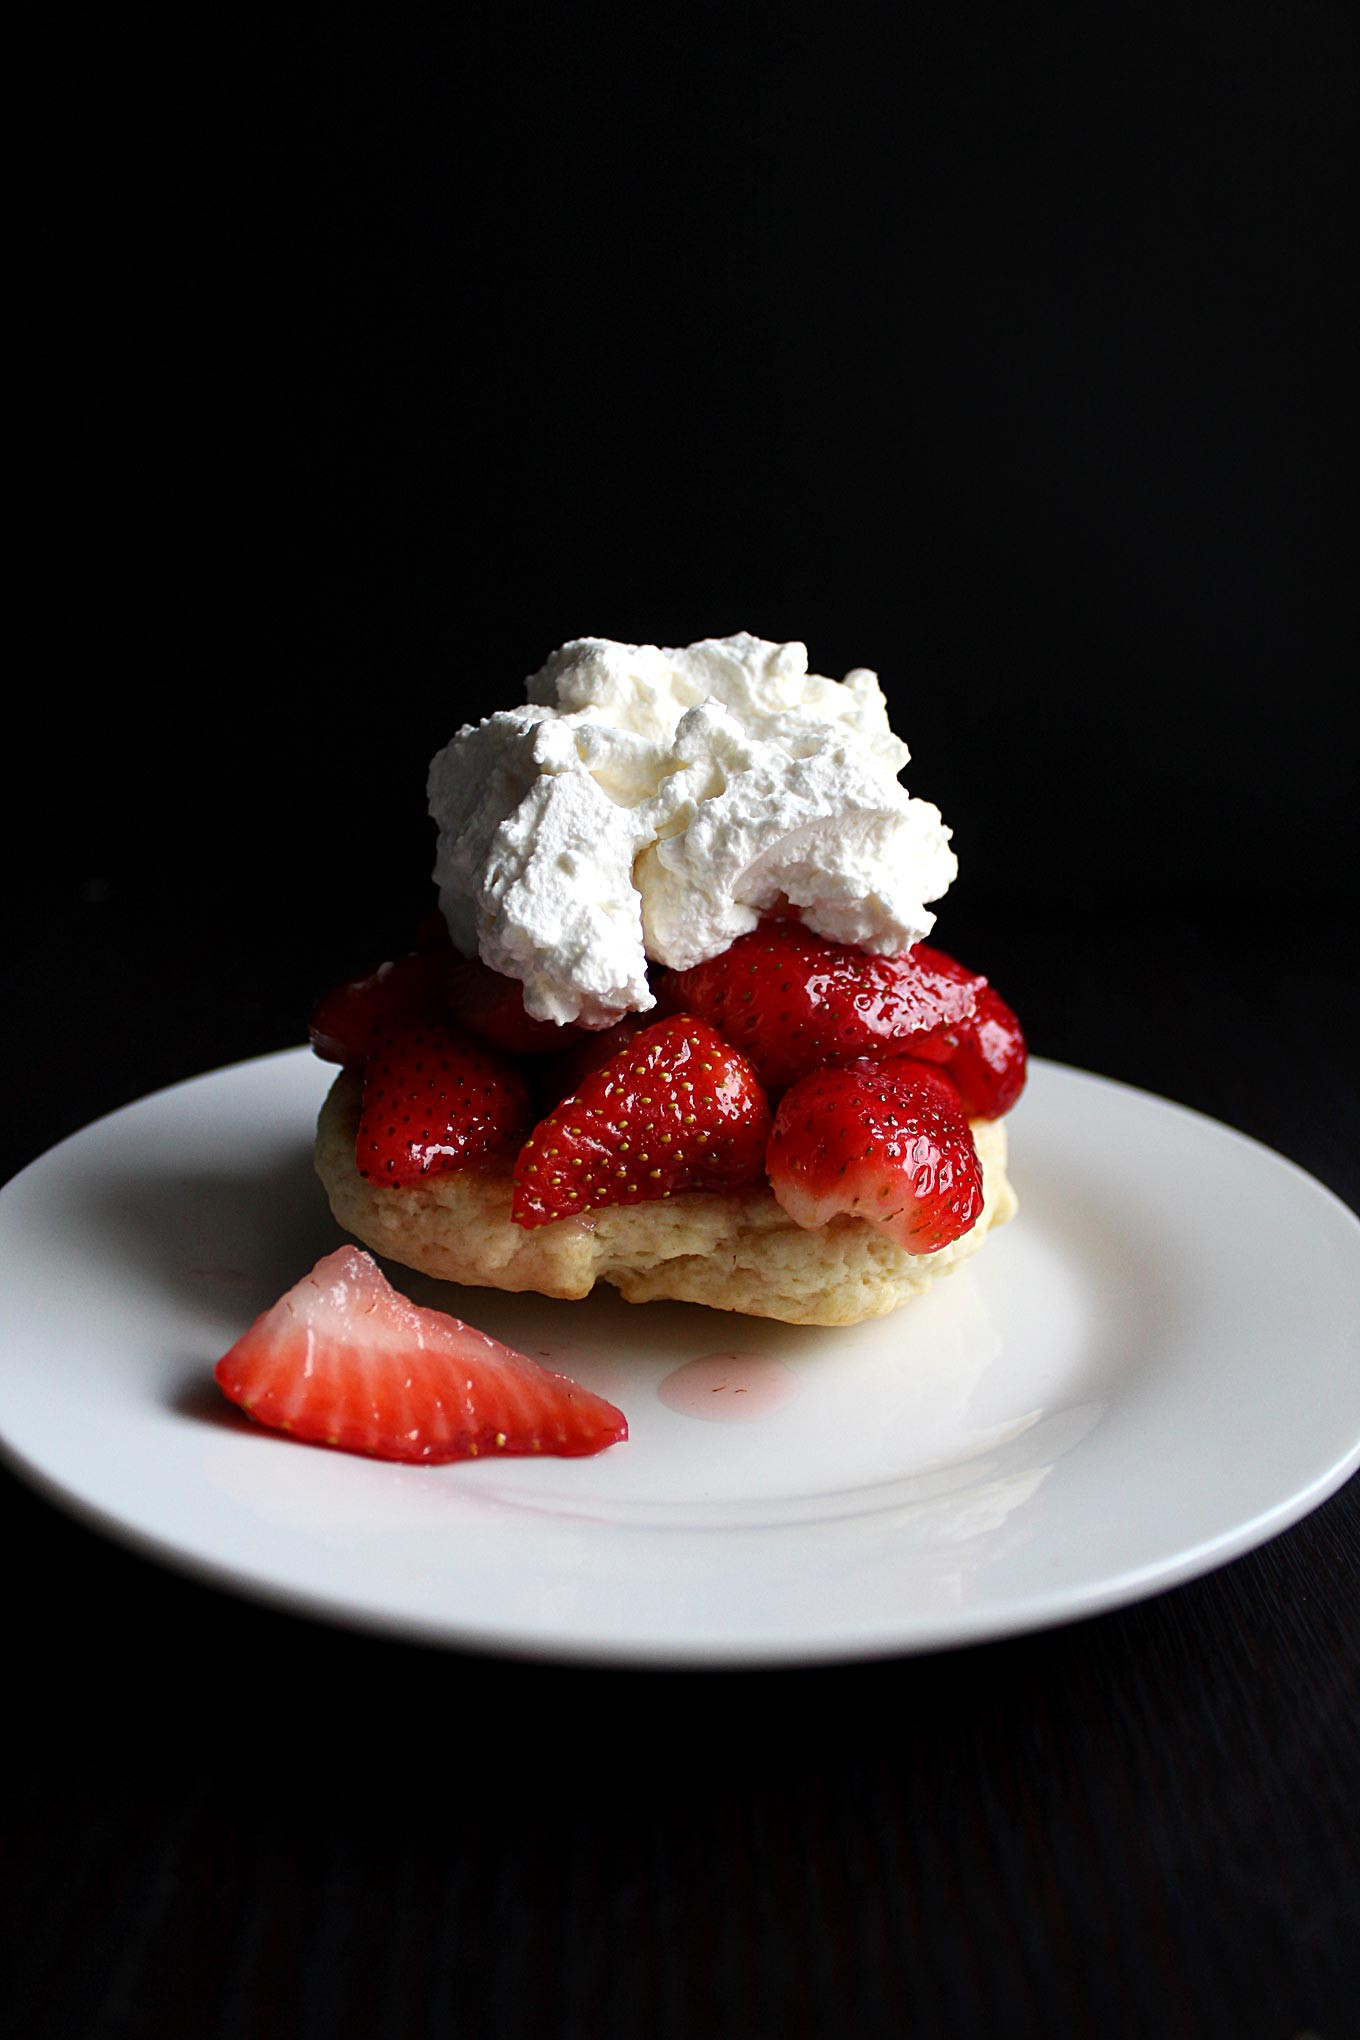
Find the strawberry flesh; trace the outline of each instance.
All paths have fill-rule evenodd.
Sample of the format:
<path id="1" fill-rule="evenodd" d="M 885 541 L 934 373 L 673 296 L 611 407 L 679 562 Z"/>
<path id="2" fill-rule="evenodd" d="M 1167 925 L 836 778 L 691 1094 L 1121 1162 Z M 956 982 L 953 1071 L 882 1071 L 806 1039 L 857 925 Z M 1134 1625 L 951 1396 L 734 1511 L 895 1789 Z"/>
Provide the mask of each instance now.
<path id="1" fill-rule="evenodd" d="M 706 1020 L 747 1057 L 766 1088 L 776 1093 L 827 1062 L 901 1053 L 919 1037 L 928 1038 L 971 1017 L 984 980 L 924 943 L 901 955 L 882 957 L 826 941 L 791 922 L 768 922 L 732 944 L 721 956 L 687 970 L 672 972 L 661 982 L 659 1000 L 668 1011 L 688 1011 Z"/>
<path id="2" fill-rule="evenodd" d="M 519 1144 L 530 1121 L 527 1083 L 517 1066 L 443 1021 L 402 1020 L 380 1028 L 371 1045 L 365 1068 L 362 1107 L 356 1142 L 356 1164 L 363 1178 L 378 1185 L 402 1187 L 510 1150 Z"/>
<path id="3" fill-rule="evenodd" d="M 778 1203 L 799 1226 L 815 1230 L 843 1215 L 872 1222 L 908 1254 L 932 1254 L 973 1227 L 984 1205 L 981 1170 L 962 1102 L 948 1075 L 931 1065 L 899 1057 L 814 1071 L 791 1086 L 779 1105 L 767 1155 L 769 1180 Z"/>
<path id="4" fill-rule="evenodd" d="M 390 1286 L 370 1256 L 349 1245 L 327 1256 L 254 1324 L 217 1364 L 214 1376 L 226 1395 L 257 1422 L 313 1443 L 390 1460 L 431 1464 L 479 1456 L 540 1453 L 567 1456 L 591 1454 L 628 1436 L 627 1420 L 613 1405 L 454 1317 L 415 1305 Z"/>
<path id="5" fill-rule="evenodd" d="M 539 1123 L 516 1161 L 513 1219 L 528 1229 L 587 1210 L 652 1201 L 690 1190 L 732 1192 L 763 1179 L 765 1147 L 771 1124 L 768 1101 L 748 1061 L 703 1021 L 682 1015 L 644 1028 Z"/>

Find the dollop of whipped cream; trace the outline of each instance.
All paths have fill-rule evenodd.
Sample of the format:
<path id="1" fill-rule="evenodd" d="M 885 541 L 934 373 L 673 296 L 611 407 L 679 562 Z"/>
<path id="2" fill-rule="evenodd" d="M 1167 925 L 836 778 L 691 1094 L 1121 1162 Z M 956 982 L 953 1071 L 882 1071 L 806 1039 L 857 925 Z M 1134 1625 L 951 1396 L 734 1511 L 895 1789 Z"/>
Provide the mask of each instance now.
<path id="1" fill-rule="evenodd" d="M 792 913 L 817 934 L 878 954 L 907 950 L 935 924 L 924 902 L 941 897 L 958 869 L 938 808 L 910 796 L 897 778 L 910 753 L 891 730 L 875 673 L 856 667 L 840 683 L 811 673 L 802 643 L 775 644 L 744 633 L 672 649 L 579 638 L 564 645 L 527 682 L 527 703 L 462 728 L 431 764 L 427 794 L 439 835 L 434 873 L 454 945 L 523 984 L 525 1009 L 537 1018 L 601 1027 L 653 1006 L 647 960 L 683 969 L 718 955 L 773 908 Z"/>

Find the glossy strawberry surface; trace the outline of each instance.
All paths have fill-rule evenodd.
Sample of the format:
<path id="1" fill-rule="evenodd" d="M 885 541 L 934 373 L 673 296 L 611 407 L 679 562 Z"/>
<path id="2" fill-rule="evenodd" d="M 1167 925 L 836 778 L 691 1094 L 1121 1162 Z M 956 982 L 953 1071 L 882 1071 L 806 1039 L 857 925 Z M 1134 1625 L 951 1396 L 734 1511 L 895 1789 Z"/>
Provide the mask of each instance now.
<path id="1" fill-rule="evenodd" d="M 656 1022 L 650 1015 L 630 1014 L 608 1029 L 584 1031 L 558 1055 L 545 1059 L 535 1067 L 534 1076 L 541 1082 L 547 1106 L 554 1105 L 580 1087 L 590 1075 L 607 1064 L 642 1031 Z"/>
<path id="2" fill-rule="evenodd" d="M 441 1021 L 403 1021 L 378 1029 L 365 1065 L 362 1107 L 356 1142 L 356 1163 L 362 1177 L 377 1185 L 404 1186 L 516 1148 L 530 1123 L 527 1081 L 518 1066 L 457 1029 Z"/>
<path id="3" fill-rule="evenodd" d="M 962 1102 L 949 1077 L 935 1066 L 900 1057 L 817 1070 L 792 1085 L 779 1105 L 766 1159 L 770 1183 L 779 1204 L 802 1228 L 819 1228 L 842 1216 L 869 1221 L 910 1254 L 929 1254 L 952 1242 L 973 1227 L 984 1206 L 981 1171 Z"/>
<path id="4" fill-rule="evenodd" d="M 450 1015 L 466 1029 L 501 1052 L 514 1055 L 537 1056 L 560 1052 L 581 1038 L 582 1030 L 573 1024 L 561 1025 L 530 1016 L 524 1008 L 522 983 L 491 969 L 479 959 L 454 958 L 447 969 L 447 992 Z"/>
<path id="5" fill-rule="evenodd" d="M 446 955 L 436 950 L 419 950 L 384 962 L 357 978 L 336 985 L 319 1000 L 310 1019 L 309 1038 L 314 1052 L 325 1060 L 356 1068 L 366 1062 L 377 1030 L 407 1021 L 438 1019 L 445 1009 Z"/>
<path id="6" fill-rule="evenodd" d="M 999 1118 L 1012 1108 L 1024 1089 L 1027 1072 L 1027 1045 L 1018 1018 L 990 984 L 982 985 L 973 1017 L 911 1044 L 912 1054 L 938 1060 L 947 1068 L 969 1116 Z"/>
<path id="7" fill-rule="evenodd" d="M 765 1146 L 771 1124 L 768 1101 L 748 1061 L 703 1021 L 680 1015 L 640 1030 L 602 1067 L 595 1070 L 537 1126 L 515 1162 L 514 1220 L 526 1229 L 601 1207 L 648 1202 L 687 1190 L 733 1191 L 763 1180 Z"/>
<path id="8" fill-rule="evenodd" d="M 662 981 L 658 1000 L 666 1010 L 691 1012 L 706 1020 L 747 1057 L 767 1089 L 776 1093 L 823 1064 L 862 1056 L 900 1053 L 914 1037 L 925 1037 L 972 1017 L 983 979 L 923 943 L 904 955 L 880 957 L 828 942 L 792 922 L 768 922 L 732 944 L 721 956 L 688 970 L 672 972 Z"/>

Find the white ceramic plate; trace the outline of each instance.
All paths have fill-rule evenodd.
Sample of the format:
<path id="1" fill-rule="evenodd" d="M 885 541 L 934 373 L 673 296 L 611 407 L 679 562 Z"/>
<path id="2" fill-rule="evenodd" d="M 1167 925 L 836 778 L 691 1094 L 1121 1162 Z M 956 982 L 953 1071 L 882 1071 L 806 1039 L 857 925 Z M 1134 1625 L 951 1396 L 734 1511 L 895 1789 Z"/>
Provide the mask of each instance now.
<path id="1" fill-rule="evenodd" d="M 740 1665 L 841 1659 L 949 1646 L 1031 1629 L 1127 1602 L 1208 1570 L 1293 1523 L 1360 1464 L 1360 1221 L 1294 1165 L 1210 1120 L 1118 1084 L 1040 1061 L 1012 1118 L 1012 1168 L 1023 1210 L 967 1267 L 891 1318 L 845 1332 L 793 1328 L 679 1305 L 628 1306 L 609 1292 L 578 1305 L 444 1287 L 393 1269 L 396 1281 L 584 1381 L 624 1407 L 632 1438 L 596 1458 L 399 1467 L 308 1447 L 251 1426 L 214 1389 L 211 1365 L 252 1318 L 340 1238 L 310 1167 L 311 1125 L 331 1072 L 300 1050 L 212 1073 L 117 1112 L 50 1152 L 0 1194 L 0 1265 L 8 1320 L 0 1353 L 0 1431 L 13 1462 L 44 1491 L 99 1527 L 218 1584 L 342 1622 L 455 1645 L 613 1663 Z"/>

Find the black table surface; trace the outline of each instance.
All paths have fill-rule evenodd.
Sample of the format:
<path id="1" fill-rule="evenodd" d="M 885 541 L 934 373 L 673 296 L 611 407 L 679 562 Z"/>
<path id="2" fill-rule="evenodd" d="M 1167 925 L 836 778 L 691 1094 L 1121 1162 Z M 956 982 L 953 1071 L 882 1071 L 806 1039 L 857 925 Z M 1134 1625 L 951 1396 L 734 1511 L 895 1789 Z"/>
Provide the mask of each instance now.
<path id="1" fill-rule="evenodd" d="M 3 1876 L 12 1947 L 0 1970 L 0 2024 L 9 2035 L 150 2036 L 677 2035 L 731 2032 L 982 2035 L 1082 2033 L 1336 2040 L 1359 2031 L 1360 1484 L 1354 1481 L 1297 1526 L 1212 1575 L 1114 1614 L 949 1654 L 764 1673 L 630 1672 L 509 1662 L 350 1633 L 230 1596 L 108 1542 L 4 1474 L 10 1656 Z M 1209 1113 L 1268 1143 L 1360 1207 L 1354 965 L 1333 918 L 1321 913 L 1264 936 L 1248 908 L 1072 911 L 1036 932 L 1004 907 L 962 905 L 948 945 L 983 964 L 1024 1014 L 1037 1052 L 1121 1078 Z M 191 920 L 176 899 L 72 881 L 26 896 L 8 1006 L 18 1069 L 3 1136 L 7 1174 L 95 1115 L 197 1070 L 297 1041 L 319 984 L 353 963 L 339 910 L 306 932 L 210 897 Z"/>

